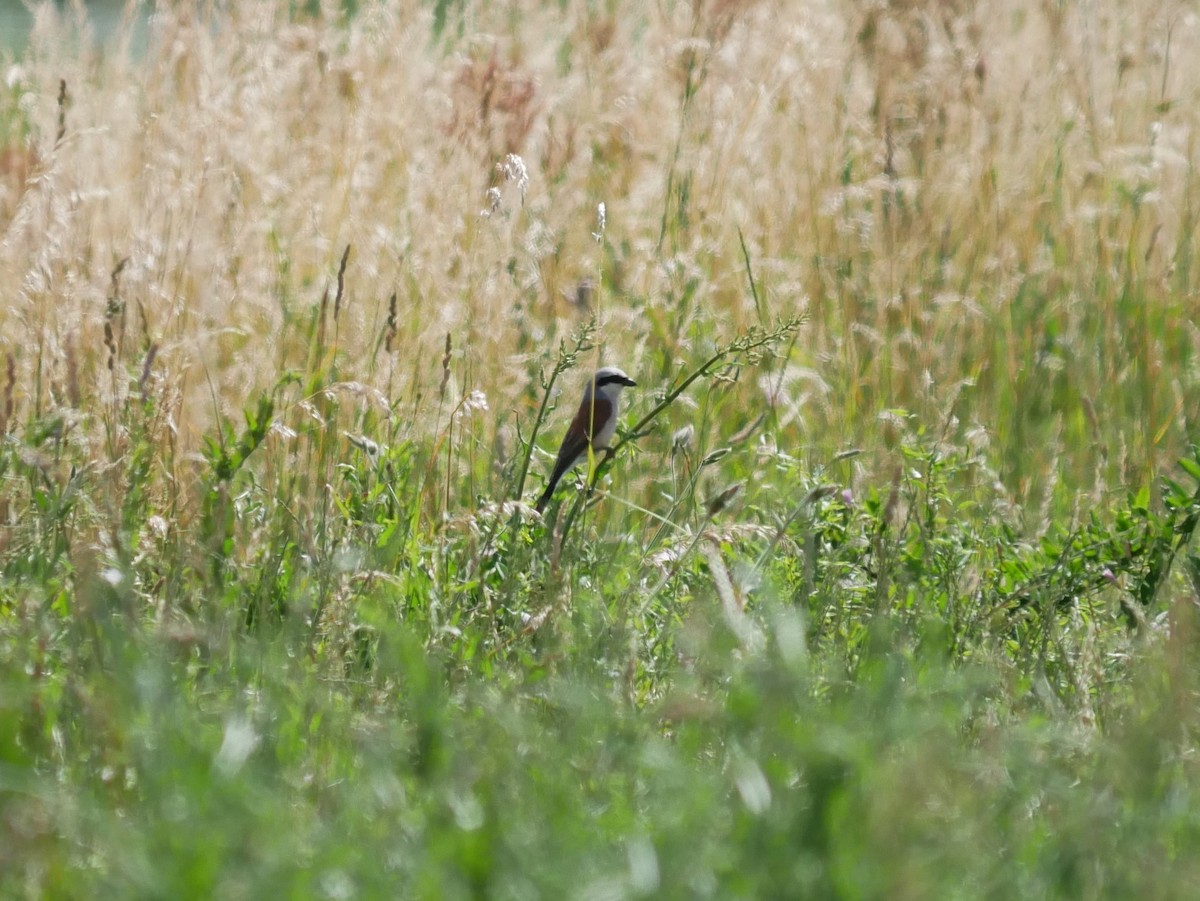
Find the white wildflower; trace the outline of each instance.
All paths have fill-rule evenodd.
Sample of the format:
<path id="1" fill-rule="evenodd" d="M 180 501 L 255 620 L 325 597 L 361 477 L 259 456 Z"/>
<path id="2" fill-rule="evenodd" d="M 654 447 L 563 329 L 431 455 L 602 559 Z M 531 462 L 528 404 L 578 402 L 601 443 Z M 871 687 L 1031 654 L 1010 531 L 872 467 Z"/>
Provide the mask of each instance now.
<path id="1" fill-rule="evenodd" d="M 529 176 L 525 163 L 519 155 L 510 153 L 502 163 L 497 164 L 497 170 L 504 175 L 506 181 L 516 181 L 520 192 L 523 205 L 529 182 Z"/>
<path id="2" fill-rule="evenodd" d="M 678 430 L 672 435 L 672 447 L 671 452 L 673 456 L 681 452 L 685 453 L 689 451 L 694 443 L 695 433 L 695 429 L 693 425 L 689 424 Z"/>
<path id="3" fill-rule="evenodd" d="M 463 417 L 468 416 L 477 411 L 487 411 L 489 407 L 486 395 L 481 390 L 473 390 L 461 401 L 455 413 L 455 417 Z"/>
<path id="4" fill-rule="evenodd" d="M 467 397 L 462 405 L 465 412 L 486 411 L 489 409 L 487 398 L 484 392 L 480 390 L 473 390 Z"/>
<path id="5" fill-rule="evenodd" d="M 488 206 L 479 213 L 481 217 L 488 218 L 500 210 L 502 203 L 502 195 L 499 187 L 490 187 L 485 195 Z"/>

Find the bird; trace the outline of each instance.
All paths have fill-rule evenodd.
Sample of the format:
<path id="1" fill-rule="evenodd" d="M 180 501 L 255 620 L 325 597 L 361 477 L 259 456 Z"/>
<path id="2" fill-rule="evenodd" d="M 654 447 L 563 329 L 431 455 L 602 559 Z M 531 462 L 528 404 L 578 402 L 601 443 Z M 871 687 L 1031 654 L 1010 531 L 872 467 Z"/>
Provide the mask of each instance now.
<path id="1" fill-rule="evenodd" d="M 636 386 L 636 382 L 617 367 L 602 367 L 586 384 L 582 400 L 562 442 L 547 487 L 535 505 L 536 512 L 541 513 L 549 502 L 562 476 L 587 456 L 589 447 L 594 451 L 608 448 L 616 430 L 620 395 L 624 388 Z"/>

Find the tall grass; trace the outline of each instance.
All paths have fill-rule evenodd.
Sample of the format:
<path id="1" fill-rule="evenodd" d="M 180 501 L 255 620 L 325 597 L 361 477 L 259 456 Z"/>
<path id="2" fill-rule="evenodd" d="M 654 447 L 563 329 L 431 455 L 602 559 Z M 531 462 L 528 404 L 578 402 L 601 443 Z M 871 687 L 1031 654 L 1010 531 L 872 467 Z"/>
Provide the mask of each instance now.
<path id="1" fill-rule="evenodd" d="M 1178 895 L 1194 882 L 1195 621 L 1200 460 L 1192 444 L 1197 405 L 1193 141 L 1200 70 L 1189 54 L 1198 26 L 1184 4 L 787 4 L 763 2 L 288 5 L 267 1 L 154 11 L 144 54 L 88 42 L 85 20 L 45 3 L 0 95 L 0 356 L 0 894 L 19 896 L 217 896 L 624 897 Z M 539 517 L 529 506 L 588 373 L 618 363 L 636 379 L 618 443 Z"/>

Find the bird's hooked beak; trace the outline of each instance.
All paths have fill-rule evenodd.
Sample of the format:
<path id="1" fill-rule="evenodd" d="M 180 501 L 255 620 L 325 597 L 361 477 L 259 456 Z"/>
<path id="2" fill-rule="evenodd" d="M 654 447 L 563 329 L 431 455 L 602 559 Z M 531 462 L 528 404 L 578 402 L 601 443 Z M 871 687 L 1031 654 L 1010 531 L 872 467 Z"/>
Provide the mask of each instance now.
<path id="1" fill-rule="evenodd" d="M 596 389 L 602 389 L 608 386 L 631 387 L 636 385 L 635 381 L 619 370 L 608 368 L 599 371 L 594 378 L 593 384 Z"/>

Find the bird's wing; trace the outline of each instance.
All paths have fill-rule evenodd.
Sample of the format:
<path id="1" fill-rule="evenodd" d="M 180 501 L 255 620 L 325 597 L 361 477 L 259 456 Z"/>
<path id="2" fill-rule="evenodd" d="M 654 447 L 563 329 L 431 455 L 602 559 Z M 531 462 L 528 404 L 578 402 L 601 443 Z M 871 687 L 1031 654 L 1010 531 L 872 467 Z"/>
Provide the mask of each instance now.
<path id="1" fill-rule="evenodd" d="M 594 434 L 598 433 L 611 416 L 613 412 L 613 403 L 605 397 L 601 396 L 594 399 L 590 405 L 586 402 L 581 404 L 567 432 L 569 438 L 574 437 L 578 446 L 576 453 L 581 452 Z M 564 449 L 568 442 L 564 441 Z"/>
<path id="2" fill-rule="evenodd" d="M 613 414 L 613 405 L 608 399 L 601 397 L 595 399 L 592 404 L 582 403 L 568 429 L 558 453 L 554 467 L 545 491 L 538 503 L 539 512 L 548 501 L 560 479 L 585 453 L 590 442 L 590 437 Z"/>

